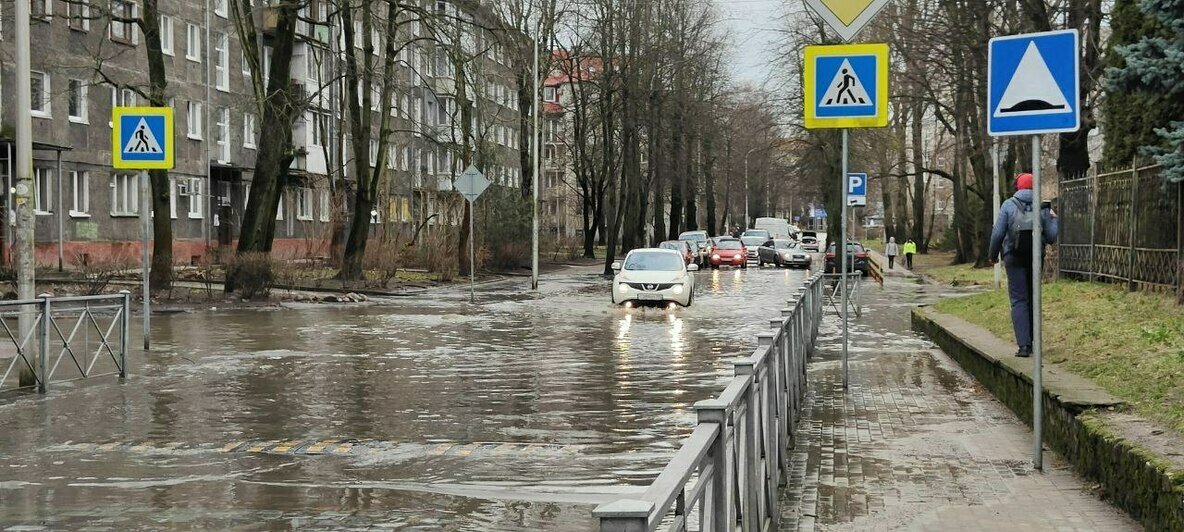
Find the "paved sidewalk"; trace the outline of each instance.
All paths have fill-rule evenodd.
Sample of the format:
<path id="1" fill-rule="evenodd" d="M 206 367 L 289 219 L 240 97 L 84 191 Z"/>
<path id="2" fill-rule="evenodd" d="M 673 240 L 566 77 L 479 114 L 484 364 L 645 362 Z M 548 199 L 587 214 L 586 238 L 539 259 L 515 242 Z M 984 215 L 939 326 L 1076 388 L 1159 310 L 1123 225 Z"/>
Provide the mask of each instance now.
<path id="1" fill-rule="evenodd" d="M 864 318 L 851 320 L 850 391 L 842 390 L 838 317 L 831 315 L 824 321 L 819 354 L 810 362 L 810 389 L 788 483 L 781 496 L 782 530 L 1000 530 L 1019 531 L 1140 530 L 1134 521 L 1092 493 L 1088 485 L 1057 457 L 1046 460 L 1043 474 L 1030 466 L 1031 430 L 939 350 L 910 330 L 909 311 L 914 305 L 952 294 L 948 288 L 918 284 L 910 275 L 886 277 L 884 289 L 866 284 Z"/>

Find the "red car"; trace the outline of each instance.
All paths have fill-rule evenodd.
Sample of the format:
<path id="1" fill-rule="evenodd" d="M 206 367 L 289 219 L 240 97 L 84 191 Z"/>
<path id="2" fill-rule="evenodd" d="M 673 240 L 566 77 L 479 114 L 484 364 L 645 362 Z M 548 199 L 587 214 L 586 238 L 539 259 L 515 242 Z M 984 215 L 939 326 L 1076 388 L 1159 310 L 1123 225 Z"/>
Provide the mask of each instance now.
<path id="1" fill-rule="evenodd" d="M 669 249 L 682 253 L 685 263 L 690 264 L 694 263 L 696 259 L 696 255 L 692 249 L 689 242 L 680 240 L 668 240 L 660 243 L 658 247 L 662 249 Z"/>
<path id="2" fill-rule="evenodd" d="M 743 268 L 747 268 L 747 261 L 748 257 L 746 248 L 740 240 L 736 239 L 720 239 L 716 241 L 709 254 L 709 261 L 713 269 L 717 269 L 721 266 L 726 265 L 737 266 Z"/>

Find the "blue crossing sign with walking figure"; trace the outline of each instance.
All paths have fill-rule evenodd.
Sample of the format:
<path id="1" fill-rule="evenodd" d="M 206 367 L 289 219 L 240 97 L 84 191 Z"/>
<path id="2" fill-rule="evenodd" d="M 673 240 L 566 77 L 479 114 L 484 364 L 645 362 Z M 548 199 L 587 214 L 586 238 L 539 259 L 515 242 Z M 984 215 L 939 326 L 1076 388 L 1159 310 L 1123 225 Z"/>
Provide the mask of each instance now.
<path id="1" fill-rule="evenodd" d="M 992 136 L 1023 135 L 1077 131 L 1080 123 L 1079 38 L 1077 29 L 997 37 L 989 40 L 988 61 L 988 94 L 987 111 L 988 133 Z"/>
<path id="2" fill-rule="evenodd" d="M 852 45 L 808 46 L 804 52 L 803 86 L 804 90 L 804 121 L 807 128 L 883 127 L 887 124 L 888 82 L 888 45 L 881 43 Z"/>
<path id="3" fill-rule="evenodd" d="M 173 135 L 173 109 L 164 107 L 115 107 L 112 113 L 113 167 L 121 169 L 170 169 L 174 168 Z"/>

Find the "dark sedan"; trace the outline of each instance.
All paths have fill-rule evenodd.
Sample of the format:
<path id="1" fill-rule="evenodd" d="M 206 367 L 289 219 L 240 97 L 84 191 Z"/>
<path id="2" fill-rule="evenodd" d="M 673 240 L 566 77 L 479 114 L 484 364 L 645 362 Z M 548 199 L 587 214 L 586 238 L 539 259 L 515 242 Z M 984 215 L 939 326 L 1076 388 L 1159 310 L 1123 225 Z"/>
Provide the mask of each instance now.
<path id="1" fill-rule="evenodd" d="M 867 276 L 869 267 L 868 260 L 868 254 L 865 248 L 859 242 L 847 242 L 846 246 L 847 252 L 847 265 L 848 271 L 858 271 Z M 825 257 L 825 264 L 824 269 L 826 273 L 837 273 L 839 269 L 838 264 L 838 259 L 835 252 L 836 245 L 832 242 L 828 248 Z"/>
<path id="2" fill-rule="evenodd" d="M 795 241 L 787 239 L 773 239 L 758 248 L 758 261 L 759 265 L 771 264 L 777 267 L 792 267 L 809 268 L 812 261 L 810 254 L 798 245 Z"/>

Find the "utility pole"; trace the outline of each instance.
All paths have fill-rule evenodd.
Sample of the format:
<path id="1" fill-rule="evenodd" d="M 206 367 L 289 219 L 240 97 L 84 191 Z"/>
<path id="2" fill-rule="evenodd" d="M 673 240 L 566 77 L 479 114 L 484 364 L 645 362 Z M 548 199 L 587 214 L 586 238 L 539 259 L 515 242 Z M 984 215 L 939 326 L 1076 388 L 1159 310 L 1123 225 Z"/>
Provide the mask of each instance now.
<path id="1" fill-rule="evenodd" d="M 15 28 L 17 107 L 15 165 L 16 178 L 14 207 L 16 215 L 15 244 L 17 287 L 17 300 L 30 300 L 35 296 L 34 216 L 32 203 L 34 191 L 32 176 L 31 67 L 30 54 L 30 0 L 15 0 Z M 27 306 L 19 315 L 18 324 L 21 338 L 28 338 L 35 318 L 32 308 Z M 23 386 L 35 384 L 37 379 L 32 369 L 25 365 L 20 367 L 19 384 Z"/>
<path id="2" fill-rule="evenodd" d="M 533 122 L 532 135 L 532 201 L 532 269 L 531 284 L 532 290 L 537 291 L 539 282 L 539 234 L 540 230 L 538 206 L 540 171 L 539 157 L 540 153 L 540 144 L 543 137 L 540 132 L 539 79 L 539 35 L 541 27 L 542 4 L 536 17 L 535 33 L 532 37 L 533 55 L 533 64 L 532 73 L 533 81 L 532 104 L 532 118 Z"/>
<path id="3" fill-rule="evenodd" d="M 749 156 L 754 152 L 764 148 L 757 147 L 748 150 L 745 155 L 744 160 L 744 188 L 745 192 L 744 205 L 744 214 L 745 224 L 742 230 L 746 230 L 750 227 L 751 221 L 749 210 L 749 188 L 748 165 Z"/>

